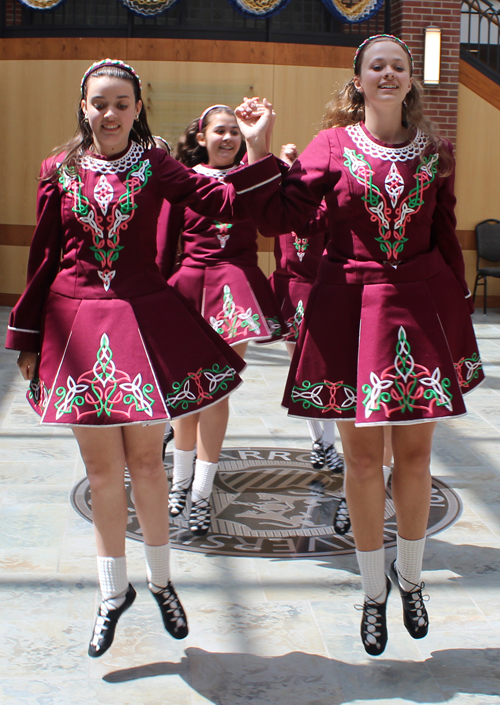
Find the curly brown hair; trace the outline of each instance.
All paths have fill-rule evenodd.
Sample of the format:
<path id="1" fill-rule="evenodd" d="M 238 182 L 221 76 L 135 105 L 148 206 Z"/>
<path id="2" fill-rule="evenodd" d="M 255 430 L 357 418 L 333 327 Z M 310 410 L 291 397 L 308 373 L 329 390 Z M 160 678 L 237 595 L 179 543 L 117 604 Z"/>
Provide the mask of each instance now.
<path id="1" fill-rule="evenodd" d="M 429 141 L 429 151 L 439 154 L 439 172 L 441 176 L 448 176 L 453 170 L 454 160 L 446 143 L 437 135 L 436 125 L 423 114 L 423 87 L 417 79 L 412 77 L 412 86 L 405 98 L 402 105 L 402 125 L 415 132 L 418 127 L 426 135 Z M 364 94 L 356 88 L 353 77 L 348 81 L 326 106 L 322 122 L 321 129 L 327 129 L 337 127 L 343 127 L 361 122 L 365 117 Z M 360 76 L 365 49 L 372 44 L 368 42 L 362 49 L 356 61 L 355 76 Z M 394 41 L 386 38 L 378 38 L 373 41 Z"/>
<path id="2" fill-rule="evenodd" d="M 202 121 L 200 130 L 199 118 L 197 118 L 188 125 L 179 139 L 174 152 L 174 157 L 183 164 L 191 168 L 199 164 L 207 163 L 209 158 L 206 148 L 200 145 L 197 140 L 197 136 L 200 132 L 204 135 L 212 116 L 216 114 L 223 113 L 230 115 L 234 118 L 235 114 L 231 108 L 223 106 L 217 106 L 205 114 Z M 246 151 L 246 144 L 242 135 L 242 144 L 235 158 L 235 164 L 239 164 Z"/>

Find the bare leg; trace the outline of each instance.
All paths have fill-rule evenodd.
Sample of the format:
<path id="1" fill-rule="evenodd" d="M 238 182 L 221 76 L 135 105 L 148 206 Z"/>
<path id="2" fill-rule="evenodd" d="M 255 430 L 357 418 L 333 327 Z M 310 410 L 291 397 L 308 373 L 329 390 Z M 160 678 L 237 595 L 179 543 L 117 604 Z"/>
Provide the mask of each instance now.
<path id="1" fill-rule="evenodd" d="M 125 534 L 127 522 L 127 502 L 124 482 L 125 462 L 122 427 L 104 428 L 85 428 L 73 427 L 73 431 L 80 448 L 81 455 L 86 467 L 91 490 L 93 522 L 98 555 L 105 557 L 119 557 L 125 555 Z"/>
<path id="2" fill-rule="evenodd" d="M 434 422 L 405 426 L 393 426 L 392 438 L 394 453 L 394 466 L 392 484 L 392 495 L 396 510 L 398 526 L 398 534 L 406 540 L 416 540 L 424 537 L 427 526 L 430 507 L 431 486 L 430 463 L 432 440 L 436 425 Z"/>
<path id="3" fill-rule="evenodd" d="M 179 450 L 189 451 L 195 449 L 197 430 L 201 412 L 191 415 L 179 418 L 172 422 L 175 434 L 174 438 L 175 448 Z"/>
<path id="4" fill-rule="evenodd" d="M 355 427 L 354 422 L 342 421 L 338 425 L 342 441 L 346 466 L 345 489 L 356 547 L 360 551 L 373 551 L 381 548 L 383 544 L 383 533 L 385 498 L 385 489 L 382 469 L 383 449 L 383 430 L 379 427 Z"/>
<path id="5" fill-rule="evenodd" d="M 296 345 L 297 344 L 286 341 L 286 347 L 290 360 L 291 360 L 294 354 L 296 346 Z"/>
<path id="6" fill-rule="evenodd" d="M 197 457 L 201 460 L 213 463 L 218 463 L 221 449 L 227 428 L 229 413 L 229 397 L 226 397 L 219 402 L 200 412 L 197 434 Z M 233 346 L 233 350 L 243 358 L 246 352 L 248 344 L 246 342 Z"/>
<path id="7" fill-rule="evenodd" d="M 383 465 L 389 467 L 392 465 L 393 450 L 392 449 L 392 426 L 383 426 L 384 438 L 384 448 Z"/>
<path id="8" fill-rule="evenodd" d="M 135 506 L 145 543 L 150 546 L 161 546 L 167 543 L 169 538 L 168 503 L 168 482 L 161 456 L 164 427 L 162 423 L 149 426 L 140 426 L 136 425 L 124 427 L 124 442 L 127 465 L 131 479 Z"/>

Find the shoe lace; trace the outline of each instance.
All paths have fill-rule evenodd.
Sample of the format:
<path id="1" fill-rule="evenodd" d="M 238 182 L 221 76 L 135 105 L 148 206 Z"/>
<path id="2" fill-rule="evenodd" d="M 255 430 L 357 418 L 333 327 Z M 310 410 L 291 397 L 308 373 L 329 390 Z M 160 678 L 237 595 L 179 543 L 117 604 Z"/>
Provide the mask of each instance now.
<path id="1" fill-rule="evenodd" d="M 416 622 L 419 627 L 427 626 L 428 622 L 427 614 L 423 603 L 430 601 L 430 596 L 427 594 L 422 594 L 422 591 L 425 587 L 425 582 L 423 581 L 418 584 L 412 583 L 402 576 L 396 564 L 395 565 L 396 573 L 398 577 L 398 583 L 400 578 L 411 584 L 410 590 L 406 591 L 408 606 L 411 612 L 411 619 Z"/>
<path id="2" fill-rule="evenodd" d="M 175 619 L 177 629 L 182 626 L 185 626 L 186 622 L 184 616 L 184 612 L 174 588 L 170 584 L 157 592 L 156 595 L 161 596 L 163 604 L 162 604 L 172 621 Z"/>
<path id="3" fill-rule="evenodd" d="M 412 596 L 407 600 L 412 614 L 411 615 L 412 620 L 417 622 L 420 627 L 425 626 L 428 622 L 426 611 L 423 603 L 430 600 L 430 595 L 421 593 L 425 586 L 423 581 L 418 585 L 414 585 L 412 589 L 407 593 Z"/>
<path id="4" fill-rule="evenodd" d="M 354 608 L 359 611 L 363 611 L 363 628 L 364 636 L 363 638 L 366 644 L 373 645 L 379 645 L 377 638 L 381 636 L 381 632 L 378 630 L 382 625 L 383 616 L 380 609 L 385 603 L 379 603 L 366 597 L 364 605 L 354 605 Z"/>
<path id="5" fill-rule="evenodd" d="M 99 610 L 94 626 L 94 630 L 92 638 L 90 642 L 94 647 L 98 647 L 102 631 L 106 631 L 111 621 L 109 617 L 109 609 L 104 600 L 100 606 Z"/>
<path id="6" fill-rule="evenodd" d="M 208 500 L 204 499 L 200 499 L 195 502 L 193 502 L 192 506 L 192 510 L 193 518 L 197 520 L 202 520 L 206 519 L 209 512 L 210 506 Z"/>
<path id="7" fill-rule="evenodd" d="M 345 499 L 341 499 L 337 508 L 334 519 L 334 523 L 342 529 L 350 520 L 349 511 Z"/>
<path id="8" fill-rule="evenodd" d="M 340 457 L 333 444 L 324 449 L 325 459 L 328 465 L 337 468 L 343 466 L 343 462 L 341 457 Z"/>

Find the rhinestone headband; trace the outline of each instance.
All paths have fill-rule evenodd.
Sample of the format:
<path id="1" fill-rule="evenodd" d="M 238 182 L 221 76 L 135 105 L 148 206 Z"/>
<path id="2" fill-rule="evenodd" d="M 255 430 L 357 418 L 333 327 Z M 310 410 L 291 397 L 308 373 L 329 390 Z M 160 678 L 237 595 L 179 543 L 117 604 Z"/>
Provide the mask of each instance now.
<path id="1" fill-rule="evenodd" d="M 202 127 L 203 121 L 207 114 L 211 111 L 217 108 L 224 108 L 228 109 L 232 111 L 232 110 L 229 106 L 220 104 L 221 105 L 217 104 L 218 105 L 213 105 L 204 110 L 199 119 L 198 124 L 198 131 L 200 132 L 202 131 Z"/>
<path id="2" fill-rule="evenodd" d="M 406 43 L 399 38 L 393 35 L 387 34 L 377 34 L 379 35 L 374 35 L 368 38 L 360 45 L 356 51 L 354 58 L 353 65 L 354 72 L 356 72 L 358 59 L 360 54 L 366 45 L 376 40 L 383 40 L 385 39 L 396 42 L 398 44 L 404 49 L 409 57 L 410 61 L 410 75 L 412 75 L 414 67 L 413 57 L 410 49 Z"/>
<path id="3" fill-rule="evenodd" d="M 134 77 L 137 81 L 139 85 L 139 89 L 142 89 L 142 84 L 140 78 L 133 68 L 129 65 L 120 60 L 114 60 L 108 58 L 101 60 L 94 63 L 87 69 L 83 76 L 81 83 L 82 94 L 85 83 L 90 75 L 91 74 L 100 68 L 106 66 L 114 66 L 122 69 Z"/>

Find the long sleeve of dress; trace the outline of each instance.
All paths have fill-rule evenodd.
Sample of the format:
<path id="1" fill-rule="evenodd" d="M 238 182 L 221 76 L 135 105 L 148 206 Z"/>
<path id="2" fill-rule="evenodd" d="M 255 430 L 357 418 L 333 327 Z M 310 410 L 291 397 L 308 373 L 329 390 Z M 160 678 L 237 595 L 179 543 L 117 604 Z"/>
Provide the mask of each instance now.
<path id="1" fill-rule="evenodd" d="M 244 199 L 236 198 L 236 190 L 227 183 L 221 183 L 212 178 L 204 176 L 186 167 L 162 152 L 163 159 L 160 165 L 159 177 L 161 196 L 166 199 L 172 204 L 184 206 L 188 206 L 198 214 L 215 218 L 222 217 L 236 219 L 245 219 L 251 216 L 251 210 L 247 208 Z M 239 181 L 246 188 L 253 190 L 279 177 L 280 173 L 276 174 L 274 168 L 270 169 L 265 159 L 260 161 L 253 170 L 245 169 L 240 170 L 243 174 Z"/>
<path id="2" fill-rule="evenodd" d="M 465 277 L 465 266 L 462 251 L 456 235 L 456 223 L 455 210 L 456 198 L 454 192 L 455 169 L 452 174 L 442 179 L 442 183 L 436 194 L 436 205 L 433 215 L 433 220 L 431 228 L 431 238 L 438 248 L 457 279 L 464 293 L 464 296 L 470 300 L 470 305 L 472 309 L 472 298 Z"/>
<path id="3" fill-rule="evenodd" d="M 157 235 L 157 255 L 156 262 L 163 277 L 167 280 L 173 273 L 176 262 L 176 257 L 181 233 L 184 221 L 185 208 L 171 205 L 168 201 L 164 201 L 160 214 L 158 222 Z"/>
<path id="4" fill-rule="evenodd" d="M 11 314 L 8 327 L 6 347 L 11 349 L 38 352 L 40 348 L 41 315 L 49 288 L 58 271 L 61 251 L 61 206 L 60 193 L 56 184 L 51 180 L 44 180 L 39 183 L 37 199 L 37 222 L 30 249 L 27 277 L 27 286 L 16 307 Z"/>
<path id="5" fill-rule="evenodd" d="M 324 131 L 318 134 L 294 163 L 282 183 L 281 172 L 277 160 L 271 156 L 227 177 L 227 181 L 233 183 L 237 194 L 251 201 L 252 209 L 259 214 L 259 228 L 262 221 L 266 221 L 267 227 L 278 233 L 287 233 L 302 228 L 311 216 L 311 211 L 315 211 L 319 208 L 325 194 L 331 190 L 340 177 L 340 170 L 331 164 L 331 148 L 328 136 Z M 262 168 L 265 163 L 269 186 L 259 191 L 248 187 L 244 180 L 248 179 L 252 169 Z"/>

